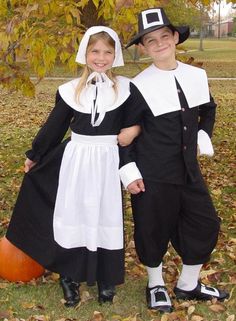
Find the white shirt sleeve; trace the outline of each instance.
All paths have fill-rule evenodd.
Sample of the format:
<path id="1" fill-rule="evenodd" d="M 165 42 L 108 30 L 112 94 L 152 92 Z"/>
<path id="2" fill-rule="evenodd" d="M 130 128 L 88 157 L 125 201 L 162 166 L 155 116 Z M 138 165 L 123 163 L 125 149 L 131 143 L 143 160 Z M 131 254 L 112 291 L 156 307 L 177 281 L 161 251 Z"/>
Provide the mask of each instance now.
<path id="1" fill-rule="evenodd" d="M 201 129 L 201 130 L 198 131 L 198 137 L 197 141 L 199 150 L 199 155 L 206 155 L 212 157 L 214 155 L 214 151 L 213 146 L 211 140 L 209 136 L 205 131 Z"/>
<path id="2" fill-rule="evenodd" d="M 138 179 L 142 179 L 142 176 L 135 162 L 130 162 L 119 169 L 120 178 L 125 188 L 127 188 L 128 185 L 134 181 Z"/>

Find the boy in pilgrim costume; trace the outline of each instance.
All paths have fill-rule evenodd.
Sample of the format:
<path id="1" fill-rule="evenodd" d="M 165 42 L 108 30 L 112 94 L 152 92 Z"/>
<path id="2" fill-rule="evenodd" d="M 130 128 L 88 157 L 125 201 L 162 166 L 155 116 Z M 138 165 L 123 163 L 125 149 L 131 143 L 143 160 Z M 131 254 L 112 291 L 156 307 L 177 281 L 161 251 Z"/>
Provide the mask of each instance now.
<path id="1" fill-rule="evenodd" d="M 220 225 L 220 221 L 217 216 L 208 191 L 202 178 L 197 159 L 197 144 L 200 154 L 213 155 L 213 150 L 210 137 L 213 129 L 216 105 L 209 93 L 207 77 L 204 70 L 176 61 L 175 54 L 175 47 L 186 40 L 189 35 L 189 28 L 184 26 L 180 27 L 173 26 L 162 8 L 154 8 L 145 10 L 139 14 L 138 34 L 131 40 L 127 47 L 135 44 L 140 46 L 153 60 L 153 64 L 131 80 L 131 92 L 125 112 L 125 127 L 140 123 L 142 128 L 141 134 L 132 145 L 120 149 L 121 166 L 120 173 L 124 185 L 131 192 L 132 205 L 135 227 L 134 236 L 137 252 L 142 263 L 147 267 L 148 283 L 146 290 L 147 303 L 149 308 L 169 313 L 173 308 L 162 275 L 162 261 L 170 241 L 181 257 L 183 264 L 182 271 L 174 291 L 176 299 L 187 299 L 208 300 L 214 298 L 221 300 L 228 298 L 228 294 L 224 291 L 202 284 L 199 280 L 199 275 L 202 265 L 209 260 L 210 255 L 216 244 Z"/>
<path id="2" fill-rule="evenodd" d="M 25 175 L 12 216 L 6 236 L 10 241 L 29 255 L 50 271 L 54 271 L 60 274 L 60 283 L 63 289 L 66 306 L 75 306 L 79 301 L 79 283 L 85 281 L 89 285 L 98 284 L 98 298 L 100 302 L 112 301 L 115 291 L 115 285 L 123 283 L 124 279 L 124 247 L 121 186 L 119 175 L 119 158 L 117 142 L 117 136 L 121 130 L 125 102 L 130 94 L 129 87 L 129 79 L 121 76 L 116 76 L 111 72 L 111 68 L 124 65 L 120 41 L 116 33 L 110 28 L 103 26 L 95 26 L 88 29 L 81 41 L 76 59 L 77 62 L 85 66 L 81 77 L 68 82 L 60 86 L 57 92 L 55 106 L 47 120 L 34 139 L 31 150 L 26 152 Z M 125 135 L 131 139 L 138 134 L 138 128 L 134 127 L 126 130 Z M 71 131 L 71 137 L 62 141 L 69 127 Z"/>

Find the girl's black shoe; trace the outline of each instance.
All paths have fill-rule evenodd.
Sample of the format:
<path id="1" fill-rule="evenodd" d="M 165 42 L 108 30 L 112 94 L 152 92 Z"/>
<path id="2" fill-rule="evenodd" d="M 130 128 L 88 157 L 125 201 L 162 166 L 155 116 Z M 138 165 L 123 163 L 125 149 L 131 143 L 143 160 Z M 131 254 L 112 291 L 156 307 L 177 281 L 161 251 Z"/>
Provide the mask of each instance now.
<path id="1" fill-rule="evenodd" d="M 115 293 L 115 286 L 111 285 L 106 285 L 102 283 L 98 283 L 98 299 L 99 303 L 103 303 L 108 302 L 112 303 Z"/>
<path id="2" fill-rule="evenodd" d="M 80 301 L 79 288 L 80 284 L 72 280 L 71 278 L 67 277 L 62 277 L 61 275 L 60 280 L 60 284 L 62 288 L 64 296 L 65 301 L 67 301 L 63 304 L 67 307 L 71 307 L 76 306 L 79 302 Z"/>

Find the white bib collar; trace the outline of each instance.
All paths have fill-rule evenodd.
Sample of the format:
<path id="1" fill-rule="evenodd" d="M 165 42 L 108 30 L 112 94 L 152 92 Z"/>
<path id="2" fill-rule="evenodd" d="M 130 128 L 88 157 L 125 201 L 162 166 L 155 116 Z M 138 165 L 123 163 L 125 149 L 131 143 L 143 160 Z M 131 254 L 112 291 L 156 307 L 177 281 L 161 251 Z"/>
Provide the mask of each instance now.
<path id="1" fill-rule="evenodd" d="M 92 73 L 89 77 L 87 81 L 86 86 L 82 91 L 78 100 L 76 96 L 76 89 L 79 83 L 80 79 L 79 77 L 59 86 L 59 91 L 60 95 L 65 102 L 72 108 L 77 111 L 84 113 L 91 114 L 91 122 L 92 126 L 99 126 L 104 118 L 107 111 L 113 110 L 120 106 L 128 97 L 130 95 L 129 84 L 130 80 L 128 78 L 121 76 L 116 76 L 117 82 L 117 92 L 116 94 L 113 88 L 113 82 L 104 74 Z M 97 119 L 95 120 L 96 113 L 99 114 Z M 90 82 L 94 79 L 95 83 Z M 93 103 L 96 99 L 96 104 Z"/>
<path id="2" fill-rule="evenodd" d="M 210 96 L 206 72 L 202 69 L 177 61 L 178 67 L 173 70 L 167 71 L 159 69 L 153 64 L 146 69 L 134 78 L 133 77 L 132 81 L 142 94 L 154 116 L 158 116 L 167 113 L 179 110 L 181 109 L 180 103 L 176 86 L 176 78 L 181 87 L 188 103 L 189 108 L 195 107 L 210 101 Z"/>

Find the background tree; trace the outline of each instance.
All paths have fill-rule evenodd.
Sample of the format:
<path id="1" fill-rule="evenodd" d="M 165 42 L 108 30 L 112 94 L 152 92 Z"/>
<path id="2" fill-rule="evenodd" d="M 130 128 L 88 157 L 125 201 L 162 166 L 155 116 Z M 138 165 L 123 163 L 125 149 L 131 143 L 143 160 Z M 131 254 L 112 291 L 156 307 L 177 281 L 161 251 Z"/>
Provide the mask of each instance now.
<path id="1" fill-rule="evenodd" d="M 104 24 L 104 18 L 107 13 L 107 8 L 112 7 L 109 1 L 85 0 L 80 1 L 68 0 L 41 0 L 37 1 L 33 0 L 0 0 L 0 79 L 3 86 L 13 89 L 21 89 L 25 94 L 34 95 L 34 86 L 30 79 L 30 71 L 35 73 L 39 80 L 54 68 L 56 62 L 67 64 L 71 71 L 76 71 L 75 57 L 80 39 L 86 28 L 95 24 Z"/>
<path id="2" fill-rule="evenodd" d="M 125 44 L 137 30 L 137 13 L 145 8 L 159 6 L 157 5 L 165 6 L 166 10 L 174 24 L 189 24 L 196 27 L 199 23 L 199 6 L 196 4 L 203 3 L 206 9 L 211 0 L 202 1 L 166 0 L 159 1 L 153 0 L 102 0 L 0 0 L 0 79 L 1 85 L 10 89 L 17 89 L 28 95 L 34 95 L 34 85 L 30 79 L 30 74 L 33 72 L 39 80 L 52 71 L 56 63 L 61 63 L 67 65 L 72 72 L 76 73 L 77 65 L 75 62 L 75 57 L 78 47 L 81 38 L 86 29 L 92 25 L 100 24 L 110 26 L 116 30 Z"/>
<path id="3" fill-rule="evenodd" d="M 208 13 L 212 8 L 212 7 L 215 2 L 214 0 L 191 0 L 191 3 L 198 9 L 199 15 L 198 14 L 199 20 L 199 40 L 200 38 L 199 45 L 199 50 L 202 51 L 204 50 L 203 45 L 204 31 L 204 27 L 209 20 L 209 16 Z"/>

